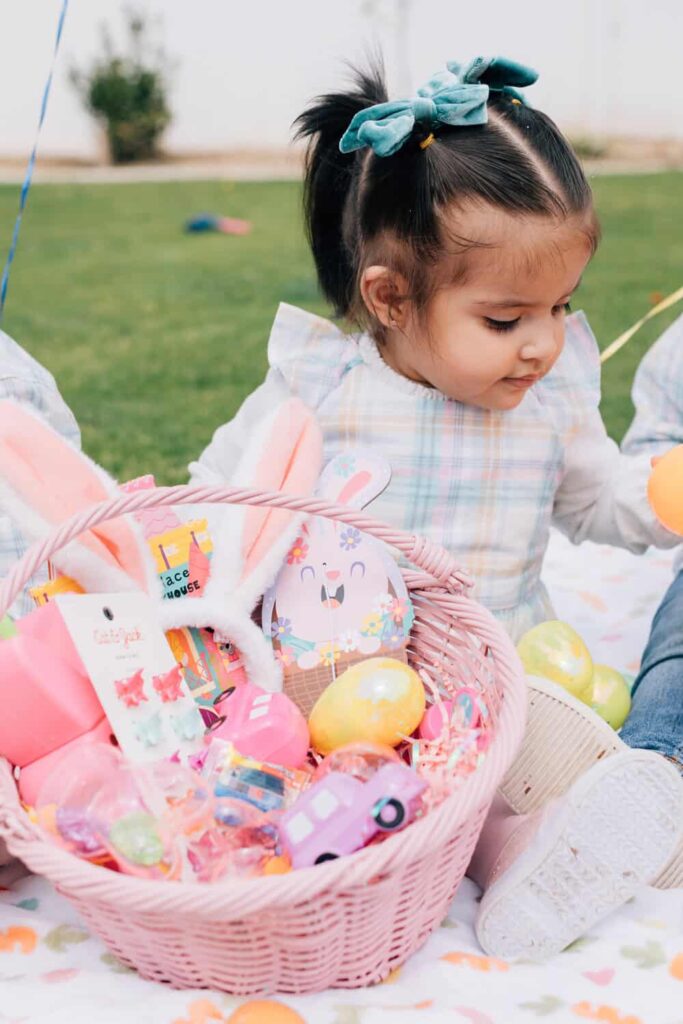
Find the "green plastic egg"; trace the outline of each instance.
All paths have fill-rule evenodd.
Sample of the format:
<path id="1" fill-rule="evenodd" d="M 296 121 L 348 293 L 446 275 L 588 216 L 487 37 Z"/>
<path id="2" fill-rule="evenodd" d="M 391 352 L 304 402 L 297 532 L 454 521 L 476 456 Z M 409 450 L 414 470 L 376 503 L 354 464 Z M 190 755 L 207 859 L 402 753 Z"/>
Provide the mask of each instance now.
<path id="1" fill-rule="evenodd" d="M 546 678 L 563 687 L 574 696 L 585 703 L 590 704 L 592 700 L 593 661 L 585 643 L 576 631 L 567 624 L 558 620 L 551 620 L 538 624 L 523 635 L 518 644 L 517 649 L 526 672 L 530 675 Z"/>
<path id="2" fill-rule="evenodd" d="M 592 707 L 604 720 L 616 730 L 621 728 L 627 718 L 631 705 L 631 698 L 628 686 L 623 676 L 616 670 L 606 665 L 594 664 Z"/>
<path id="3" fill-rule="evenodd" d="M 143 812 L 133 812 L 121 818 L 112 825 L 110 832 L 110 840 L 116 849 L 132 863 L 145 866 L 152 866 L 161 862 L 164 854 L 164 847 L 158 832 L 156 819 L 150 814 Z"/>
<path id="4" fill-rule="evenodd" d="M 8 639 L 18 634 L 17 626 L 9 615 L 5 615 L 0 621 L 0 639 Z"/>

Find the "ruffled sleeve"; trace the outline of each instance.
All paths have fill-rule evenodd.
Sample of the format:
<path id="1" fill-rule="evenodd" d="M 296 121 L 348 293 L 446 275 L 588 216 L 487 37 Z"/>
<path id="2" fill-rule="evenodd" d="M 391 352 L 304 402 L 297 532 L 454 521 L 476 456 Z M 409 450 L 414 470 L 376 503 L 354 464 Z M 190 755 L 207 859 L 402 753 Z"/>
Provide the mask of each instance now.
<path id="1" fill-rule="evenodd" d="M 567 318 L 565 348 L 555 367 L 542 383 L 541 394 L 556 425 L 563 445 L 563 471 L 555 496 L 553 514 L 554 523 L 575 543 L 587 540 L 624 547 L 635 552 L 643 552 L 648 546 L 671 547 L 679 540 L 657 522 L 647 500 L 647 481 L 651 470 L 648 454 L 622 455 L 615 441 L 608 436 L 599 410 L 600 394 L 600 366 L 598 345 L 583 313 Z"/>
<path id="2" fill-rule="evenodd" d="M 351 368 L 361 362 L 356 342 L 327 320 L 287 304 L 281 304 L 272 327 L 268 347 L 269 370 L 263 383 L 247 397 L 233 418 L 216 430 L 210 443 L 198 459 L 189 465 L 190 481 L 197 484 L 216 485 L 230 480 L 254 429 L 275 406 L 290 397 L 297 396 L 311 409 L 317 410 Z"/>
<path id="3" fill-rule="evenodd" d="M 362 362 L 357 343 L 354 338 L 346 335 L 330 321 L 293 306 L 281 303 L 271 331 L 268 347 L 268 357 L 271 370 L 283 378 L 291 394 L 295 395 L 312 409 L 317 409 L 331 392 L 335 390 L 349 371 Z"/>
<path id="4" fill-rule="evenodd" d="M 661 454 L 674 445 L 683 443 L 683 315 L 669 327 L 649 350 L 641 362 L 636 373 L 632 396 L 636 412 L 634 419 L 622 442 L 622 450 L 630 453 L 644 451 L 651 455 Z"/>

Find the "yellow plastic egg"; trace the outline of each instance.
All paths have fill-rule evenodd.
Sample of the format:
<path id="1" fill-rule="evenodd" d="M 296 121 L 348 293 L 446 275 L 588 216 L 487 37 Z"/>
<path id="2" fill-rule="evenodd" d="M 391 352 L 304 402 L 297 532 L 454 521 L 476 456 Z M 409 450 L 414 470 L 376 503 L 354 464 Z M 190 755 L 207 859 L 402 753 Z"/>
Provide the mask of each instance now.
<path id="1" fill-rule="evenodd" d="M 683 445 L 679 445 L 668 452 L 659 459 L 650 476 L 648 484 L 648 497 L 653 510 L 660 522 L 675 533 L 683 535 Z"/>
<path id="2" fill-rule="evenodd" d="M 592 694 L 593 662 L 590 654 L 583 640 L 575 630 L 567 624 L 558 620 L 552 620 L 538 624 L 524 634 L 518 644 L 517 649 L 527 674 L 546 678 L 560 685 L 577 698 L 587 704 L 591 704 Z"/>
<path id="3" fill-rule="evenodd" d="M 404 736 L 410 735 L 419 724 L 424 714 L 426 701 L 424 687 L 417 673 L 404 663 L 392 658 L 372 658 L 359 663 L 348 669 L 329 685 L 321 695 L 312 710 L 309 719 L 309 726 L 312 746 L 321 753 L 326 755 L 337 748 L 356 741 L 366 741 L 396 746 Z"/>
<path id="4" fill-rule="evenodd" d="M 631 706 L 631 698 L 628 686 L 623 676 L 616 670 L 606 665 L 594 664 L 592 707 L 614 730 L 620 729 L 627 717 Z"/>

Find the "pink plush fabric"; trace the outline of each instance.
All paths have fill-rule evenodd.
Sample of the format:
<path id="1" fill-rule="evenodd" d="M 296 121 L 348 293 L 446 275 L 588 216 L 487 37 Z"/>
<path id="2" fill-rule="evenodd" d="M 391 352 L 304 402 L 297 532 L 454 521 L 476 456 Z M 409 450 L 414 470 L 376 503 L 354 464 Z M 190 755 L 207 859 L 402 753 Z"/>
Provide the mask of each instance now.
<path id="1" fill-rule="evenodd" d="M 24 407 L 11 401 L 1 401 L 0 406 L 0 479 L 9 499 L 13 496 L 15 501 L 41 520 L 49 527 L 57 525 L 83 509 L 111 498 L 117 487 L 112 480 L 107 487 L 104 473 L 98 473 L 91 462 L 39 418 Z M 126 522 L 117 518 L 83 533 L 78 542 L 107 564 L 129 574 L 144 591 L 147 586 L 147 576 L 136 539 Z M 21 511 L 17 510 L 17 520 L 22 521 Z"/>

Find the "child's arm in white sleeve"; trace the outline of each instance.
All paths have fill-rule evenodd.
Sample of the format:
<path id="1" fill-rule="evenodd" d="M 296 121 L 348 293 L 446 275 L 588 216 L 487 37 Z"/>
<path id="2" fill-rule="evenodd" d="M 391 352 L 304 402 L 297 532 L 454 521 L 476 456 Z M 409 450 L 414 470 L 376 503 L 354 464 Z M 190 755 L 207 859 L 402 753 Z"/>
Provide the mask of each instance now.
<path id="1" fill-rule="evenodd" d="M 222 484 L 230 480 L 255 426 L 266 415 L 291 394 L 280 372 L 271 368 L 268 373 L 264 382 L 251 394 L 245 400 L 233 419 L 216 430 L 211 441 L 198 459 L 189 465 L 190 483 L 209 486 Z"/>
<path id="2" fill-rule="evenodd" d="M 635 411 L 635 417 L 622 442 L 622 450 L 629 453 L 646 452 L 652 455 L 662 454 L 675 445 L 683 443 L 683 315 L 669 327 L 649 350 L 641 362 L 636 373 L 632 394 Z"/>
<path id="3" fill-rule="evenodd" d="M 595 408 L 585 419 L 581 427 L 567 445 L 563 478 L 556 493 L 553 514 L 553 522 L 575 543 L 587 540 L 624 547 L 634 552 L 642 552 L 649 546 L 674 547 L 680 539 L 658 523 L 649 505 L 647 497 L 647 483 L 651 468 L 649 451 L 629 455 L 621 454 L 615 441 L 608 437 L 599 411 Z"/>

